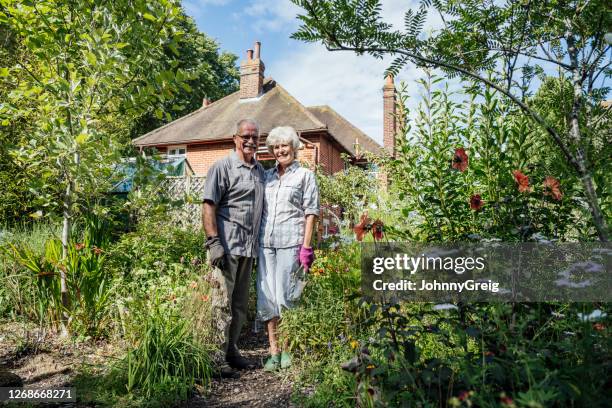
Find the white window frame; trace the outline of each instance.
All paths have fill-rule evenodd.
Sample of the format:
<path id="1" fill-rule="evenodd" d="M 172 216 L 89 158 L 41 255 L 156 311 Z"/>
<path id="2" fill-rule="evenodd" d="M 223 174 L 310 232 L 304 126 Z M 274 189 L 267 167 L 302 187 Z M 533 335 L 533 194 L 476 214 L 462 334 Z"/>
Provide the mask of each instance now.
<path id="1" fill-rule="evenodd" d="M 185 145 L 173 145 L 167 147 L 167 152 L 166 156 L 169 158 L 173 158 L 186 157 L 187 151 L 187 146 Z M 183 154 L 177 153 L 171 154 L 170 151 L 172 150 L 179 151 L 179 149 L 184 149 L 184 153 Z"/>

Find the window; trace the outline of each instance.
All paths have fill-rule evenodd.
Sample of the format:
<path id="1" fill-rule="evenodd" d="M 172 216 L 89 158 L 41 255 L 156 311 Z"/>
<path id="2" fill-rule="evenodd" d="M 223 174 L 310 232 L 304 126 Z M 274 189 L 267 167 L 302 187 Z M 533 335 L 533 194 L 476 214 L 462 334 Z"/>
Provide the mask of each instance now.
<path id="1" fill-rule="evenodd" d="M 169 146 L 167 150 L 167 156 L 170 157 L 185 157 L 186 153 L 186 146 Z"/>

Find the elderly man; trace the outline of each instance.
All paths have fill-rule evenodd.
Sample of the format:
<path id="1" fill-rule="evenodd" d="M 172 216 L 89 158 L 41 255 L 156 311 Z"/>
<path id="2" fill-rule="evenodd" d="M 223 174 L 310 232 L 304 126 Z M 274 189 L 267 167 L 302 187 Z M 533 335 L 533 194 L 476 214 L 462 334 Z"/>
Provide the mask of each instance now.
<path id="1" fill-rule="evenodd" d="M 231 368 L 238 369 L 252 368 L 254 364 L 240 355 L 237 344 L 241 329 L 246 319 L 250 279 L 254 261 L 258 250 L 258 236 L 263 203 L 263 186 L 264 170 L 254 157 L 257 149 L 259 132 L 258 125 L 253 120 L 244 119 L 237 123 L 237 131 L 233 138 L 235 149 L 227 156 L 215 162 L 208 172 L 203 195 L 203 224 L 207 236 L 206 247 L 213 274 L 212 289 L 213 328 L 216 332 L 222 353 L 216 360 L 223 358 Z M 234 377 L 238 374 L 221 362 L 216 362 L 221 363 L 220 375 Z"/>

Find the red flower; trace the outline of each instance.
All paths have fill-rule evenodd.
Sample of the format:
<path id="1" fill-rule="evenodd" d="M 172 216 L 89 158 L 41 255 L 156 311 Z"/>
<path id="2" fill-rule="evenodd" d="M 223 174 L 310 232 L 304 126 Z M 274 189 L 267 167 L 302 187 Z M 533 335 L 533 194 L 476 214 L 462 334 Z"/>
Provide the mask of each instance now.
<path id="1" fill-rule="evenodd" d="M 102 249 L 97 247 L 98 246 L 94 246 L 93 249 L 93 251 L 95 255 L 99 255 L 102 254 L 103 250 Z"/>
<path id="2" fill-rule="evenodd" d="M 461 402 L 462 401 L 466 400 L 469 396 L 469 392 L 467 391 L 463 391 L 459 393 L 458 398 Z"/>
<path id="3" fill-rule="evenodd" d="M 513 173 L 515 180 L 517 183 L 519 192 L 526 192 L 530 191 L 529 180 L 529 178 L 520 171 L 519 170 L 515 170 L 511 173 Z"/>
<path id="4" fill-rule="evenodd" d="M 377 219 L 371 226 L 374 239 L 374 240 L 378 241 L 382 240 L 384 234 L 383 233 L 383 229 L 384 225 L 381 220 Z"/>
<path id="5" fill-rule="evenodd" d="M 85 246 L 83 243 L 76 243 L 75 245 L 75 249 L 78 251 L 82 250 Z"/>
<path id="6" fill-rule="evenodd" d="M 479 194 L 476 194 L 471 196 L 470 201 L 470 208 L 473 210 L 477 211 L 481 209 L 484 205 L 484 202 Z"/>
<path id="7" fill-rule="evenodd" d="M 453 159 L 451 165 L 452 168 L 457 170 L 461 172 L 463 172 L 467 169 L 469 161 L 468 157 L 464 149 L 462 148 L 457 148 L 455 151 Z"/>
<path id="8" fill-rule="evenodd" d="M 502 406 L 503 405 L 512 406 L 513 404 L 513 399 L 510 397 L 506 396 L 502 396 L 501 399 Z"/>
<path id="9" fill-rule="evenodd" d="M 209 295 L 201 295 L 201 300 L 205 302 L 208 302 L 210 298 Z"/>
<path id="10" fill-rule="evenodd" d="M 605 329 L 605 325 L 601 323 L 595 323 L 593 326 L 594 329 L 598 331 L 604 331 Z"/>
<path id="11" fill-rule="evenodd" d="M 366 211 L 360 216 L 360 221 L 353 229 L 354 232 L 358 241 L 362 241 L 365 234 L 371 227 L 369 224 L 370 222 L 367 211 Z"/>
<path id="12" fill-rule="evenodd" d="M 551 176 L 547 176 L 543 184 L 544 190 L 544 195 L 551 195 L 553 199 L 559 201 L 562 199 L 563 195 L 562 191 L 560 189 L 560 184 L 558 180 Z"/>

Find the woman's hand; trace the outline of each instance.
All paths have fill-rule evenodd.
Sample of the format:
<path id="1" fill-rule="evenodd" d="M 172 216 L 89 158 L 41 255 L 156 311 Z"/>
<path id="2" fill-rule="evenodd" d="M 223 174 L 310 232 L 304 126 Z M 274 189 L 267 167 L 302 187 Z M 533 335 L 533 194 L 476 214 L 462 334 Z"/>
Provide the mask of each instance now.
<path id="1" fill-rule="evenodd" d="M 308 247 L 308 248 L 302 245 L 300 248 L 299 255 L 299 259 L 300 263 L 304 268 L 304 269 L 307 273 L 314 261 L 314 251 L 312 247 Z"/>

